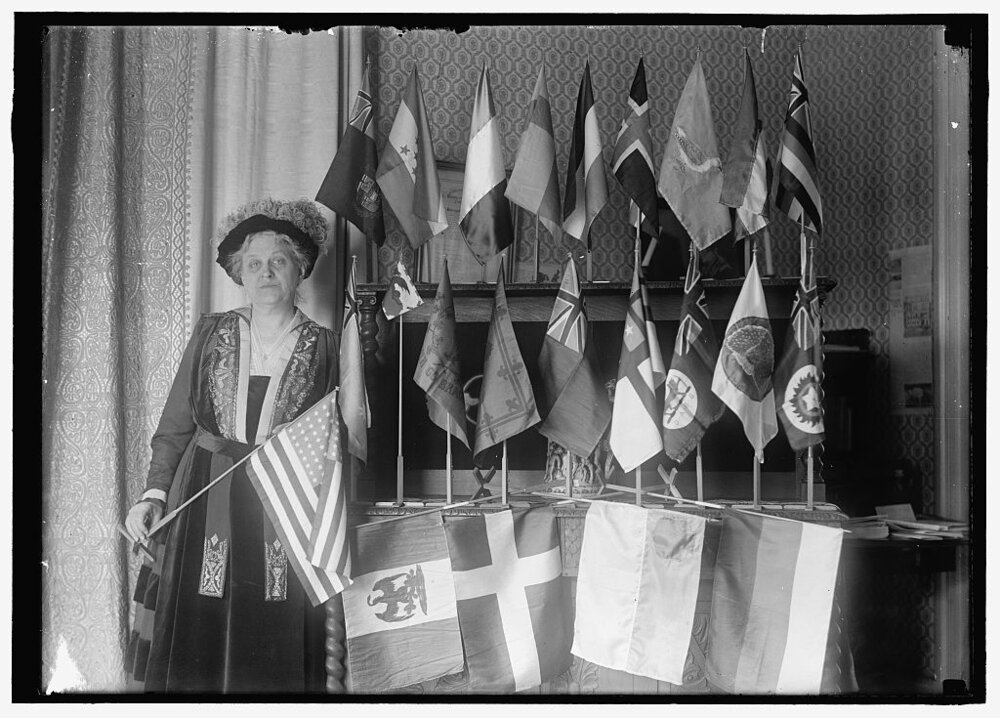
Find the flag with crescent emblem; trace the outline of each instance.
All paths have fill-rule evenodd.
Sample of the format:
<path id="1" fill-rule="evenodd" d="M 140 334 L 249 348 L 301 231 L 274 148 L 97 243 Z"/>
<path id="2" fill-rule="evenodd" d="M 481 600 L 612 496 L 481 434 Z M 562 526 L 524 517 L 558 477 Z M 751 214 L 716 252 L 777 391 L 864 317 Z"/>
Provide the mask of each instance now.
<path id="1" fill-rule="evenodd" d="M 677 106 L 660 170 L 658 189 L 698 249 L 705 249 L 729 232 L 732 227 L 729 208 L 720 203 L 723 175 L 704 72 L 699 58 L 694 64 Z"/>
<path id="2" fill-rule="evenodd" d="M 823 442 L 825 438 L 822 401 L 822 337 L 819 326 L 817 289 L 812 271 L 812 253 L 805 248 L 805 237 L 803 233 L 800 240 L 802 247 L 801 277 L 786 338 L 784 354 L 774 373 L 775 393 L 779 416 L 792 450 L 800 451 Z"/>
<path id="3" fill-rule="evenodd" d="M 763 462 L 763 449 L 778 432 L 772 378 L 774 363 L 774 344 L 762 286 L 755 255 L 731 315 L 722 344 L 713 377 L 712 390 L 741 420 L 747 437 L 753 447 L 757 461 Z"/>
<path id="4" fill-rule="evenodd" d="M 679 463 L 693 450 L 709 426 L 722 416 L 726 408 L 711 389 L 713 373 L 719 353 L 718 342 L 708 316 L 706 298 L 702 283 L 697 249 L 693 246 L 685 280 L 685 290 L 673 356 L 667 376 L 662 422 L 664 451 L 670 458 Z"/>

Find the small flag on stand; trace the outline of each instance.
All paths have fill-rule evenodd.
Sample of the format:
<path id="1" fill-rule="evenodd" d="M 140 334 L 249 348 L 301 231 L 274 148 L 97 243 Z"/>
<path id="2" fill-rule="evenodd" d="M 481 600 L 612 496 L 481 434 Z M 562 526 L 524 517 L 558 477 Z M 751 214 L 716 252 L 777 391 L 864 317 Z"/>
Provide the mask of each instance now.
<path id="1" fill-rule="evenodd" d="M 734 133 L 734 145 L 723 169 L 724 180 L 720 202 L 725 205 L 736 208 L 735 240 L 738 240 L 762 230 L 768 224 L 768 191 L 770 175 L 761 123 L 758 117 L 758 108 L 753 71 L 749 55 L 745 51 L 745 73 L 743 95 Z"/>
<path id="2" fill-rule="evenodd" d="M 297 577 L 313 605 L 319 605 L 351 584 L 351 561 L 347 530 L 346 490 L 342 478 L 342 458 L 339 442 L 339 427 L 335 393 L 331 393 L 265 442 L 248 460 L 246 473 L 258 495 Z"/>
<path id="3" fill-rule="evenodd" d="M 741 420 L 746 436 L 754 448 L 756 460 L 763 463 L 763 448 L 777 433 L 772 377 L 774 361 L 774 346 L 770 324 L 755 254 L 729 321 L 713 376 L 712 390 Z"/>
<path id="4" fill-rule="evenodd" d="M 642 231 L 654 238 L 659 237 L 659 215 L 657 205 L 657 192 L 653 166 L 653 151 L 650 130 L 649 108 L 643 58 L 640 58 L 628 99 L 628 111 L 617 136 L 611 163 L 613 171 L 632 203 L 630 207 L 630 222 L 634 227 L 638 221 L 638 212 L 642 214 Z"/>
<path id="5" fill-rule="evenodd" d="M 722 165 L 719 155 L 710 104 L 702 65 L 699 58 L 692 69 L 679 100 L 661 166 L 658 184 L 658 189 L 696 246 L 703 250 L 732 230 L 729 209 L 719 202 L 723 182 Z"/>
<path id="6" fill-rule="evenodd" d="M 800 282 L 792 312 L 792 317 L 786 337 L 784 354 L 774 373 L 775 390 L 778 406 L 778 413 L 792 450 L 800 451 L 823 442 L 825 438 L 822 401 L 822 341 L 819 327 L 818 296 L 812 269 L 812 253 L 804 248 Z M 808 251 L 808 262 L 804 257 Z"/>
<path id="7" fill-rule="evenodd" d="M 572 654 L 598 665 L 679 685 L 684 683 L 683 674 L 693 631 L 701 570 L 706 518 L 668 510 L 652 510 L 621 503 L 595 501 L 588 508 L 580 553 Z"/>
<path id="8" fill-rule="evenodd" d="M 407 272 L 403 261 L 397 261 L 396 272 L 389 281 L 389 285 L 382 302 L 382 309 L 387 319 L 392 320 L 422 305 L 423 301 Z"/>
<path id="9" fill-rule="evenodd" d="M 708 638 L 706 672 L 709 681 L 718 688 L 732 694 L 815 694 L 821 691 L 833 603 L 844 530 L 821 525 L 740 512 L 724 516 L 716 560 Z"/>
<path id="10" fill-rule="evenodd" d="M 586 457 L 591 455 L 606 430 L 611 418 L 611 405 L 605 389 L 593 364 L 593 354 L 588 352 L 588 328 L 581 295 L 575 261 L 570 257 L 567 262 L 538 361 L 544 384 L 545 418 L 538 430 L 543 436 L 562 445 L 579 456 Z"/>
<path id="11" fill-rule="evenodd" d="M 540 421 L 529 376 L 515 334 L 506 299 L 503 267 L 501 263 L 496 284 L 494 305 L 486 345 L 477 424 L 474 439 L 474 459 L 478 462 L 483 452 L 496 445 L 523 432 Z"/>
<path id="12" fill-rule="evenodd" d="M 465 405 L 456 337 L 456 325 L 451 285 L 446 264 L 436 294 L 434 312 L 428 324 L 422 349 L 414 375 L 414 380 L 426 394 L 428 414 L 432 422 L 445 431 L 449 431 L 449 417 L 451 434 L 469 448 L 469 441 L 467 435 Z"/>
<path id="13" fill-rule="evenodd" d="M 468 246 L 482 266 L 513 242 L 514 233 L 508 202 L 505 196 L 507 183 L 499 132 L 487 70 L 484 65 L 479 81 L 473 109 L 460 212 L 460 226 Z"/>
<path id="14" fill-rule="evenodd" d="M 414 66 L 398 109 L 377 173 L 377 180 L 392 211 L 405 231 L 412 248 L 418 248 L 435 235 L 445 230 L 448 226 L 433 149 L 433 142 L 416 68 Z"/>
<path id="15" fill-rule="evenodd" d="M 505 195 L 511 202 L 536 215 L 551 235 L 555 236 L 561 220 L 558 179 L 550 106 L 543 67 L 539 73 L 528 110 L 528 124 L 521 136 L 519 147 Z"/>
<path id="16" fill-rule="evenodd" d="M 671 364 L 667 378 L 662 423 L 665 454 L 678 463 L 682 462 L 697 445 L 709 426 L 721 417 L 725 410 L 724 405 L 712 391 L 712 379 L 719 352 L 718 342 L 708 316 L 706 299 L 702 283 L 697 249 L 693 246 L 685 280 L 685 290 Z"/>
<path id="17" fill-rule="evenodd" d="M 801 48 L 796 53 L 795 64 L 781 143 L 779 150 L 775 200 L 775 206 L 795 222 L 814 232 L 818 235 L 822 235 L 822 206 L 817 177 L 816 157 L 813 143 L 808 98 L 802 67 Z"/>
<path id="18" fill-rule="evenodd" d="M 502 511 L 469 518 L 444 518 L 470 686 L 476 692 L 506 693 L 534 688 L 568 670 L 571 663 L 570 647 L 572 636 L 566 608 L 569 600 L 568 588 L 562 575 L 559 535 L 554 511 L 550 507 L 531 510 Z"/>
<path id="19" fill-rule="evenodd" d="M 647 334 L 647 327 L 641 294 L 639 272 L 639 259 L 636 252 L 633 279 L 626 318 L 611 420 L 610 448 L 624 471 L 631 471 L 662 450 L 662 440 L 659 427 L 660 415 L 656 400 L 656 387 Z"/>
<path id="20" fill-rule="evenodd" d="M 362 525 L 357 530 L 354 584 L 343 593 L 347 650 L 346 661 L 353 693 L 369 693 L 396 689 L 460 672 L 464 663 L 454 584 L 446 537 L 439 515 L 423 515 L 383 524 Z"/>
<path id="21" fill-rule="evenodd" d="M 366 66 L 348 126 L 329 169 L 316 196 L 316 200 L 353 223 L 371 241 L 381 247 L 385 238 L 382 210 L 382 195 L 375 178 L 378 162 L 373 123 L 374 119 L 369 80 L 369 68 Z"/>
<path id="22" fill-rule="evenodd" d="M 341 384 L 338 400 L 340 409 L 347 431 L 349 452 L 363 462 L 367 462 L 367 430 L 370 426 L 370 414 L 367 393 L 364 378 L 364 362 L 360 339 L 358 307 L 356 295 L 356 272 L 357 262 L 354 258 L 345 294 L 345 307 L 339 359 L 339 372 Z"/>
<path id="23" fill-rule="evenodd" d="M 589 62 L 587 61 L 578 93 L 571 150 L 569 159 L 563 207 L 563 230 L 571 236 L 584 242 L 589 250 L 591 246 L 589 232 L 593 221 L 609 200 L 602 154 L 602 145 L 592 90 Z"/>

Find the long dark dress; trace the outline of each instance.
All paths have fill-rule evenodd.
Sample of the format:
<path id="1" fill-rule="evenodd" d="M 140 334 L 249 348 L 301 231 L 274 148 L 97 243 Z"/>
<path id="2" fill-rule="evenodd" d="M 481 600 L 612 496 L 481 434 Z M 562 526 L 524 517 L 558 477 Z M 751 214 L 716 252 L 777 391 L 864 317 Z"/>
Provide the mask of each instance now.
<path id="1" fill-rule="evenodd" d="M 156 549 L 156 560 L 143 565 L 135 592 L 136 618 L 125 662 L 134 679 L 148 692 L 242 693 L 300 693 L 324 690 L 324 607 L 312 607 L 293 571 L 268 571 L 285 564 L 279 541 L 275 555 L 273 533 L 260 501 L 242 466 L 179 514 Z M 337 343 L 335 335 L 298 312 L 295 327 L 283 350 L 287 358 L 277 377 L 250 374 L 248 311 L 237 310 L 202 317 L 188 346 L 152 443 L 153 453 L 145 497 L 166 498 L 168 510 L 183 502 L 264 440 L 279 425 L 292 420 L 332 390 L 337 380 Z M 220 554 L 220 536 L 226 543 Z"/>

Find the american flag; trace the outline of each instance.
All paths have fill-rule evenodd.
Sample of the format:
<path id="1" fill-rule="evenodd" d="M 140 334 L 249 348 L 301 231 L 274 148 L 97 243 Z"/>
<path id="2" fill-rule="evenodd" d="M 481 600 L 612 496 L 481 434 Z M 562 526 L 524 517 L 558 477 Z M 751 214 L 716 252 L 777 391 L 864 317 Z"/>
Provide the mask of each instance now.
<path id="1" fill-rule="evenodd" d="M 817 178 L 816 157 L 812 139 L 808 94 L 803 75 L 801 51 L 796 54 L 795 65 L 789 97 L 789 101 L 778 161 L 778 172 L 775 205 L 791 219 L 818 234 L 822 234 L 822 205 Z"/>
<path id="2" fill-rule="evenodd" d="M 346 492 L 342 478 L 343 458 L 340 445 L 337 391 L 333 391 L 265 443 L 249 458 L 247 473 L 304 589 L 314 605 L 319 605 L 351 584 L 351 566 L 347 530 Z"/>

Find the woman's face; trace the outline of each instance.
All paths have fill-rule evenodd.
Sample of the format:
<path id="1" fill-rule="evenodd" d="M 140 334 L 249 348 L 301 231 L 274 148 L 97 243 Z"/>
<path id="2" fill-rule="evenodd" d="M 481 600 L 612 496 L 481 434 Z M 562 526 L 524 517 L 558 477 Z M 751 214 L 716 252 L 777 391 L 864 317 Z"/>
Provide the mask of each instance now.
<path id="1" fill-rule="evenodd" d="M 247 292 L 251 305 L 293 306 L 296 289 L 301 280 L 301 272 L 285 240 L 280 240 L 274 231 L 264 231 L 250 235 L 242 261 L 241 271 L 243 284 Z"/>

